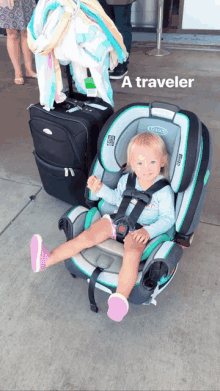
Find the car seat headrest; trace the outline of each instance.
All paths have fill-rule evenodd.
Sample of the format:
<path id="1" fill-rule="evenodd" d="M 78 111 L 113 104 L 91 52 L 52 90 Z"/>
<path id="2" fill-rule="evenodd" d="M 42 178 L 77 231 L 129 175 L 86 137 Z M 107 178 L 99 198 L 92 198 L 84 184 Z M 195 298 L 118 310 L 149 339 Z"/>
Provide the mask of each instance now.
<path id="1" fill-rule="evenodd" d="M 194 132 L 194 138 L 192 126 L 199 126 L 197 117 L 192 113 L 184 111 L 175 112 L 171 110 L 150 107 L 148 104 L 138 103 L 127 106 L 117 111 L 107 122 L 104 126 L 100 134 L 98 141 L 98 157 L 103 169 L 110 173 L 118 173 L 127 161 L 127 148 L 131 138 L 138 134 L 145 132 L 155 133 L 161 136 L 166 146 L 169 160 L 169 179 L 174 192 L 182 191 L 186 189 L 190 182 L 196 162 L 199 142 L 198 137 L 199 132 Z M 194 150 L 194 154 L 190 153 Z"/>

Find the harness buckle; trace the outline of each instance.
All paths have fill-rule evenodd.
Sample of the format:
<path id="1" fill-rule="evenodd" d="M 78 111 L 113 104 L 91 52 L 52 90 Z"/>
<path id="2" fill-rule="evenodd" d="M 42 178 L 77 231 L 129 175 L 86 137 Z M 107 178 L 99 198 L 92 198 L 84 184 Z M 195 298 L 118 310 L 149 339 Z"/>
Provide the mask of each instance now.
<path id="1" fill-rule="evenodd" d="M 117 220 L 113 223 L 116 225 L 116 237 L 119 242 L 123 243 L 124 238 L 125 238 L 129 231 L 129 225 L 127 221 L 124 219 L 122 218 Z"/>

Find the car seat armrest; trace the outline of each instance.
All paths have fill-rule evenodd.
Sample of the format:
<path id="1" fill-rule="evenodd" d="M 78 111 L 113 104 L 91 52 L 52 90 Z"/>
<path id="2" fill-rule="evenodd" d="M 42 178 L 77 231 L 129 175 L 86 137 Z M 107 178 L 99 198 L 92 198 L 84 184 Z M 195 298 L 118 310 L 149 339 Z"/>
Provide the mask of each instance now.
<path id="1" fill-rule="evenodd" d="M 84 230 L 86 215 L 87 214 L 89 210 L 83 206 L 76 206 L 76 207 L 68 209 L 61 217 L 58 223 L 58 226 L 59 230 L 64 230 L 67 240 L 68 241 L 77 236 Z"/>
<path id="2" fill-rule="evenodd" d="M 160 242 L 154 249 L 146 261 L 143 271 L 143 275 L 145 275 L 151 265 L 156 261 L 160 261 L 164 262 L 167 266 L 167 271 L 168 269 L 167 275 L 170 275 L 173 269 L 178 263 L 182 256 L 183 252 L 183 250 L 179 245 L 172 241 L 163 241 L 165 242 Z M 160 235 L 163 236 L 165 235 Z"/>

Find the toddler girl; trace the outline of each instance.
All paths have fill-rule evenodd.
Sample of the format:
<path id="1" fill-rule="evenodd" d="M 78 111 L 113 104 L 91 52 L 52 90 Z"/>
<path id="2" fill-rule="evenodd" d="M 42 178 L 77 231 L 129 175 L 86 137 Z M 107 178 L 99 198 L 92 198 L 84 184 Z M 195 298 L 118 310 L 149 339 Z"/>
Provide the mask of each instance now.
<path id="1" fill-rule="evenodd" d="M 112 320 L 121 321 L 128 311 L 129 305 L 127 300 L 137 280 L 139 264 L 144 250 L 148 241 L 170 229 L 175 224 L 174 197 L 173 191 L 170 186 L 166 186 L 153 195 L 150 203 L 142 212 L 137 222 L 143 227 L 128 233 L 124 240 L 124 251 L 122 267 L 118 277 L 118 284 L 116 292 L 109 297 L 108 304 L 109 306 L 108 315 Z M 44 247 L 42 239 L 40 235 L 34 235 L 31 242 L 31 247 L 32 267 L 35 272 L 42 270 L 58 262 L 72 257 L 80 252 L 84 249 L 92 247 L 110 238 L 116 239 L 116 228 L 110 216 L 106 214 L 75 238 L 63 244 L 51 252 Z M 167 153 L 165 145 L 162 139 L 158 135 L 149 133 L 142 133 L 132 138 L 128 146 L 127 153 L 127 167 L 131 167 L 132 172 L 136 174 L 136 183 L 135 188 L 140 191 L 145 191 L 157 181 L 162 178 L 164 173 L 167 168 Z M 126 187 L 127 179 L 129 174 L 126 174 L 121 177 L 115 190 L 111 189 L 100 181 L 97 177 L 93 175 L 88 178 L 87 187 L 110 204 L 119 206 L 122 200 L 122 195 Z M 126 216 L 130 214 L 137 200 L 132 199 L 126 211 Z"/>

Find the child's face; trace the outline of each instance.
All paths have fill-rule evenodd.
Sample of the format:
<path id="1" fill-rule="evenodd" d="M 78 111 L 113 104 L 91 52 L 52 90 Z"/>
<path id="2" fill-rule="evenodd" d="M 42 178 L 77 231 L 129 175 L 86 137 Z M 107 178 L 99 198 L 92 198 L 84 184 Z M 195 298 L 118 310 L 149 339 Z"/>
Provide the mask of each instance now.
<path id="1" fill-rule="evenodd" d="M 135 146 L 131 152 L 131 161 L 130 163 L 132 168 L 139 179 L 145 181 L 154 181 L 160 173 L 160 169 L 165 165 L 167 157 L 161 154 L 163 153 L 157 148 L 151 148 L 145 147 Z"/>

